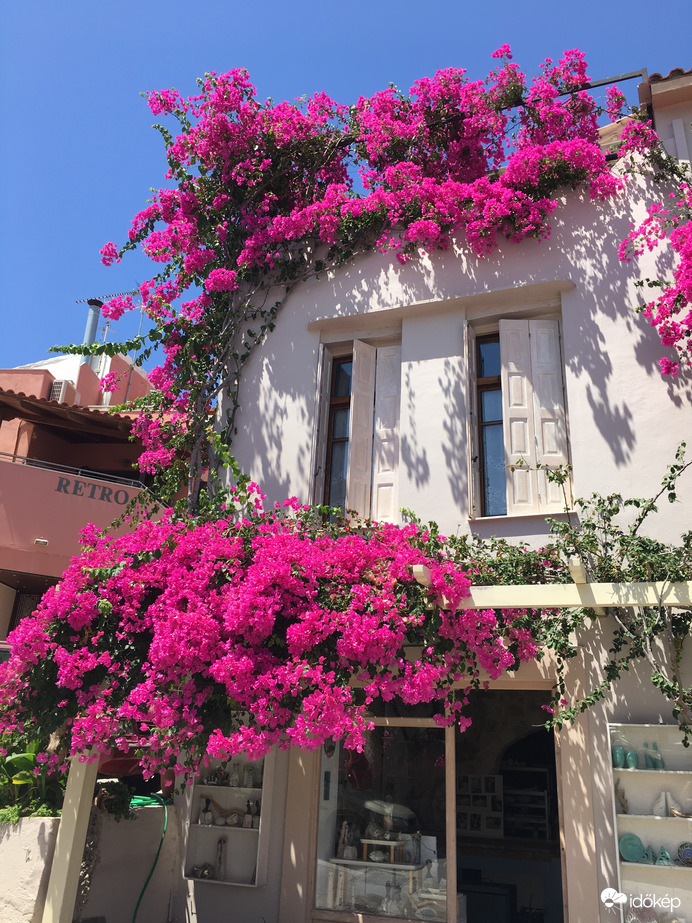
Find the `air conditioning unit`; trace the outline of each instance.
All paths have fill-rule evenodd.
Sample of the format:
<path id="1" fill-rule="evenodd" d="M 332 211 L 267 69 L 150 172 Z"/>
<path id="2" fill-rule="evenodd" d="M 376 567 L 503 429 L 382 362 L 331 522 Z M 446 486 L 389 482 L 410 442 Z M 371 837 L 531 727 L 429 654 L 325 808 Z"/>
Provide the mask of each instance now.
<path id="1" fill-rule="evenodd" d="M 54 380 L 51 385 L 50 391 L 48 397 L 49 400 L 64 403 L 74 404 L 76 399 L 76 389 L 70 380 Z"/>

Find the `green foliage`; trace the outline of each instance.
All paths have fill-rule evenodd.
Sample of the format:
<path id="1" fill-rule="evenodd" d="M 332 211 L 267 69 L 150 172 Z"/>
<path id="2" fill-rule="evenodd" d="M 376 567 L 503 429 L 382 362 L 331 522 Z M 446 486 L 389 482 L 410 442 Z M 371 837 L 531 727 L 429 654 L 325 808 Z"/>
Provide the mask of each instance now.
<path id="1" fill-rule="evenodd" d="M 95 795 L 97 806 L 113 817 L 117 823 L 123 820 L 133 820 L 138 817 L 131 809 L 132 790 L 123 781 L 115 779 L 97 782 Z"/>
<path id="2" fill-rule="evenodd" d="M 580 561 L 589 582 L 612 583 L 684 582 L 692 579 L 692 531 L 684 532 L 677 544 L 669 544 L 644 533 L 644 527 L 658 511 L 658 504 L 664 497 L 670 504 L 678 501 L 678 481 L 692 463 L 685 461 L 685 443 L 681 444 L 663 477 L 659 491 L 651 498 L 625 498 L 618 493 L 575 500 L 573 511 L 558 519 L 549 520 L 552 539 L 537 550 L 499 538 L 483 539 L 471 534 L 440 539 L 437 524 L 429 523 L 426 528 L 445 548 L 447 554 L 471 575 L 474 585 L 535 585 L 572 582 L 569 565 Z M 588 630 L 597 616 L 591 608 L 526 611 L 522 617 L 541 647 L 537 659 L 552 651 L 558 671 L 549 724 L 560 727 L 602 700 L 623 675 L 640 663 L 648 670 L 652 684 L 671 704 L 673 717 L 678 721 L 686 746 L 692 737 L 692 685 L 686 683 L 681 670 L 683 648 L 692 628 L 692 610 L 661 605 L 653 607 L 608 607 L 605 614 L 611 617 L 613 628 L 608 658 L 594 687 L 576 700 L 571 697 L 568 663 L 579 654 L 578 639 L 588 640 Z M 545 469 L 548 479 L 565 487 L 569 468 Z M 404 511 L 408 518 L 421 524 L 411 512 Z"/>
<path id="3" fill-rule="evenodd" d="M 15 737 L 13 741 L 3 743 L 7 754 L 0 757 L 0 823 L 17 823 L 20 816 L 54 816 L 60 813 L 63 800 L 66 777 L 64 773 L 49 770 L 37 758 L 45 749 L 38 740 L 27 742 L 20 737 Z"/>

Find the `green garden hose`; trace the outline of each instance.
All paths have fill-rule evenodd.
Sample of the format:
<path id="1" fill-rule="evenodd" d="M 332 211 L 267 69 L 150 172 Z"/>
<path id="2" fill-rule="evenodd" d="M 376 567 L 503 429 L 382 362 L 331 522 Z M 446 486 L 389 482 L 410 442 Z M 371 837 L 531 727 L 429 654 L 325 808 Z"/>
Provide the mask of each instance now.
<path id="1" fill-rule="evenodd" d="M 157 794 L 152 794 L 147 796 L 142 796 L 136 795 L 131 798 L 130 806 L 132 808 L 161 805 L 164 809 L 164 822 L 160 841 L 153 864 L 140 894 L 133 914 L 132 923 L 136 923 L 137 916 L 141 902 L 155 870 L 160 854 L 167 828 L 167 822 L 168 816 L 167 805 L 172 803 L 171 798 L 165 798 Z"/>

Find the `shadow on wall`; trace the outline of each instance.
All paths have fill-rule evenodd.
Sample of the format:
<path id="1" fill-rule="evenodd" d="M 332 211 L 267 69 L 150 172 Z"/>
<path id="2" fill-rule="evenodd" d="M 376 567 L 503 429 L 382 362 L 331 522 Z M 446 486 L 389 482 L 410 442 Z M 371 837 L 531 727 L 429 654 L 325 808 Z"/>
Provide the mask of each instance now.
<path id="1" fill-rule="evenodd" d="M 299 474 L 302 483 L 310 484 L 310 462 L 313 421 L 311 409 L 317 365 L 316 343 L 306 351 L 304 343 L 298 351 L 296 345 L 282 337 L 280 316 L 277 329 L 269 336 L 265 345 L 256 352 L 246 367 L 240 386 L 240 409 L 236 418 L 239 459 L 242 469 L 257 479 L 263 492 L 273 501 L 281 500 L 296 492 L 296 484 L 291 482 L 290 466 L 282 456 L 284 447 L 290 451 L 288 458 Z M 243 395 L 250 392 L 258 395 L 259 403 L 244 405 Z M 305 362 L 311 362 L 311 371 L 306 375 Z M 293 372 L 287 375 L 287 370 L 292 368 Z"/>
<path id="2" fill-rule="evenodd" d="M 445 362 L 442 376 L 438 381 L 442 397 L 441 407 L 443 442 L 441 447 L 445 460 L 447 476 L 455 503 L 459 509 L 464 510 L 468 505 L 469 492 L 467 454 L 463 449 L 467 444 L 467 430 L 468 410 L 462 380 L 451 362 L 447 358 Z"/>
<path id="3" fill-rule="evenodd" d="M 646 301 L 649 289 L 636 289 L 634 283 L 642 277 L 642 267 L 638 262 L 622 263 L 617 259 L 617 247 L 629 232 L 633 218 L 626 198 L 595 206 L 585 195 L 571 197 L 569 214 L 577 219 L 569 224 L 557 223 L 548 245 L 563 249 L 578 268 L 577 290 L 580 296 L 579 313 L 572 317 L 563 306 L 563 326 L 568 333 L 565 338 L 571 347 L 564 357 L 567 368 L 585 384 L 584 393 L 596 425 L 610 449 L 615 464 L 619 467 L 629 464 L 637 439 L 634 423 L 638 395 L 630 393 L 618 399 L 617 377 L 626 375 L 626 363 L 631 362 L 644 370 L 651 387 L 666 387 L 660 381 L 658 360 L 664 350 L 657 334 L 633 309 L 633 304 Z M 659 278 L 670 277 L 672 263 L 665 249 L 650 256 L 651 264 L 646 273 Z M 641 196 L 645 201 L 660 197 L 666 190 L 653 188 L 641 178 L 629 179 L 630 199 Z M 676 406 L 692 403 L 692 394 L 688 384 L 667 382 L 669 400 Z M 612 337 L 617 335 L 616 321 L 628 332 L 626 352 L 621 352 Z"/>
<path id="4" fill-rule="evenodd" d="M 419 489 L 430 482 L 430 469 L 426 447 L 420 444 L 417 433 L 415 392 L 412 385 L 410 367 L 407 366 L 402 381 L 402 402 L 405 401 L 407 405 L 408 432 L 402 436 L 400 449 L 401 461 L 406 469 L 409 481 L 413 481 Z"/>
<path id="5" fill-rule="evenodd" d="M 309 322 L 327 318 L 354 318 L 353 326 L 344 325 L 344 343 L 359 326 L 362 316 L 419 303 L 422 316 L 428 303 L 445 301 L 561 279 L 573 281 L 576 289 L 564 295 L 562 317 L 568 377 L 571 373 L 573 395 L 582 387 L 583 402 L 618 468 L 630 464 L 642 438 L 634 420 L 641 420 L 640 397 L 648 387 L 658 387 L 678 407 L 692 404 L 692 388 L 680 380 L 661 382 L 658 361 L 662 349 L 657 335 L 632 309 L 640 293 L 634 285 L 643 272 L 639 263 L 620 263 L 616 250 L 629 231 L 633 216 L 632 202 L 648 201 L 665 193 L 637 177 L 629 179 L 630 195 L 604 204 L 590 202 L 588 194 L 570 193 L 554 214 L 550 240 L 503 243 L 489 256 L 480 260 L 455 248 L 426 256 L 402 266 L 390 254 L 366 253 L 347 266 L 297 287 L 289 296 L 277 319 L 277 328 L 251 360 L 241 384 L 241 407 L 247 394 L 247 408 L 239 414 L 241 465 L 256 476 L 270 497 L 280 499 L 292 492 L 306 496 L 312 486 L 311 451 L 316 409 L 314 403 L 318 361 L 318 333 L 308 334 Z M 443 453 L 454 501 L 463 509 L 467 492 L 465 377 L 450 359 L 439 379 Z M 401 442 L 401 461 L 411 482 L 421 489 L 435 477 L 434 457 L 438 452 L 416 426 L 415 401 L 411 377 L 404 365 L 402 404 L 411 425 Z M 672 270 L 668 252 L 652 253 L 650 272 L 666 278 Z M 377 332 L 377 322 L 371 315 L 366 329 Z M 635 367 L 632 389 L 628 387 L 627 372 Z"/>

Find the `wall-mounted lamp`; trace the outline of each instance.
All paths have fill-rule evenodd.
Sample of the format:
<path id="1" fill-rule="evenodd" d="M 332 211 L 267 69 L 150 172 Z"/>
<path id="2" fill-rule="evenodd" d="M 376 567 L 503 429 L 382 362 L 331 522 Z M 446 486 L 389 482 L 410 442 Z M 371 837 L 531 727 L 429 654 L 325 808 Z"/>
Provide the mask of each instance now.
<path id="1" fill-rule="evenodd" d="M 40 546 L 46 546 L 50 543 L 47 539 L 43 538 L 37 538 L 34 540 L 34 544 Z"/>

